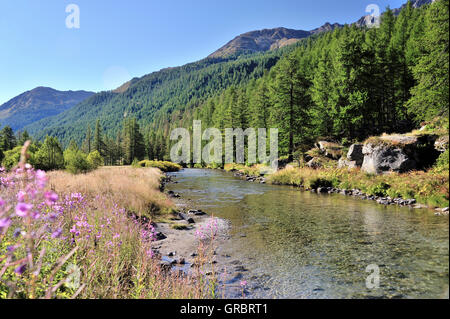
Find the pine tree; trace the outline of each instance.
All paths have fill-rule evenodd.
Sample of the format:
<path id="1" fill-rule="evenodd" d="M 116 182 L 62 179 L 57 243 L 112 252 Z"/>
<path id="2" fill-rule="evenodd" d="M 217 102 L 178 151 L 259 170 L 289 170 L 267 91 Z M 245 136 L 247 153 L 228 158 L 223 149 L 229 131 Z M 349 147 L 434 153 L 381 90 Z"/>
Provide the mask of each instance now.
<path id="1" fill-rule="evenodd" d="M 428 8 L 425 20 L 426 24 L 425 32 L 420 42 L 422 47 L 421 50 L 424 53 L 413 68 L 413 74 L 418 84 L 411 90 L 412 96 L 408 103 L 408 107 L 418 120 L 427 119 L 431 119 L 438 115 L 448 116 L 449 102 L 449 4 L 449 0 L 441 0 L 435 2 Z"/>
<path id="2" fill-rule="evenodd" d="M 102 155 L 104 154 L 103 147 L 104 149 L 104 145 L 102 135 L 102 130 L 99 119 L 97 119 L 96 124 L 94 135 L 94 141 L 92 149 L 97 151 Z"/>
<path id="3" fill-rule="evenodd" d="M 7 151 L 12 149 L 17 145 L 17 141 L 13 131 L 11 127 L 7 126 L 5 126 L 0 132 L 0 149 L 3 151 Z"/>
<path id="4" fill-rule="evenodd" d="M 284 150 L 289 157 L 289 160 L 293 160 L 295 137 L 304 138 L 309 116 L 309 110 L 311 103 L 308 92 L 310 84 L 301 67 L 297 54 L 290 54 L 277 65 L 276 74 L 272 88 L 274 105 L 271 116 L 276 127 L 279 128 L 282 140 L 280 146 L 284 147 Z"/>

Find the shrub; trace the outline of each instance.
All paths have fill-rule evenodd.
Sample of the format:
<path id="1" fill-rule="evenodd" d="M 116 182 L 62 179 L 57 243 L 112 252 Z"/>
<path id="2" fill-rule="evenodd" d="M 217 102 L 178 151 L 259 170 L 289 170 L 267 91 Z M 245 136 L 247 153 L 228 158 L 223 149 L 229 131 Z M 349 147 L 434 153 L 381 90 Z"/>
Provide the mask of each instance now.
<path id="1" fill-rule="evenodd" d="M 437 160 L 435 166 L 436 170 L 441 172 L 448 171 L 449 169 L 449 150 L 447 149 L 446 151 L 441 154 L 440 155 Z"/>
<path id="2" fill-rule="evenodd" d="M 75 149 L 69 148 L 64 153 L 64 159 L 66 170 L 73 174 L 84 173 L 85 173 L 91 170 L 92 168 L 87 159 L 87 155 L 80 150 L 79 149 Z"/>
<path id="3" fill-rule="evenodd" d="M 390 189 L 390 185 L 384 182 L 381 182 L 377 184 L 369 187 L 368 190 L 369 195 L 382 196 L 388 196 L 388 195 L 387 191 Z"/>
<path id="4" fill-rule="evenodd" d="M 97 150 L 96 150 L 92 152 L 87 156 L 87 160 L 92 169 L 96 169 L 104 164 L 104 160 L 103 158 Z"/>
<path id="5" fill-rule="evenodd" d="M 13 149 L 5 152 L 4 153 L 4 157 L 2 161 L 2 166 L 9 170 L 15 166 L 19 163 L 22 146 L 18 146 Z M 30 164 L 34 165 L 35 161 L 35 157 L 34 153 L 38 150 L 35 144 L 31 144 L 28 149 L 28 153 L 30 157 L 28 161 Z"/>
<path id="6" fill-rule="evenodd" d="M 64 167 L 64 160 L 62 148 L 57 139 L 53 137 L 47 136 L 44 142 L 35 155 L 35 167 L 47 171 L 60 169 Z"/>
<path id="7" fill-rule="evenodd" d="M 144 160 L 139 162 L 134 164 L 135 165 L 132 164 L 133 167 L 154 167 L 159 169 L 164 172 L 172 172 L 180 170 L 182 167 L 178 164 L 173 163 L 168 161 L 156 161 Z"/>
<path id="8" fill-rule="evenodd" d="M 145 162 L 147 161 L 143 161 L 139 162 L 137 158 L 134 158 L 134 159 L 131 164 L 132 167 L 137 168 L 141 167 L 145 167 Z"/>

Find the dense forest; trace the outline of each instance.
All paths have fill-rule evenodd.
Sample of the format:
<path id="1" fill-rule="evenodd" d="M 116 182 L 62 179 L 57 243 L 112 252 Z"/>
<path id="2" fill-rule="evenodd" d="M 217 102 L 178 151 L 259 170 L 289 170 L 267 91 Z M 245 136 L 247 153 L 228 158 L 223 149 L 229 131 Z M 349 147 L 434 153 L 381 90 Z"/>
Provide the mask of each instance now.
<path id="1" fill-rule="evenodd" d="M 93 96 L 74 108 L 57 116 L 50 126 L 41 121 L 27 128 L 36 140 L 42 140 L 48 135 L 56 137 L 63 146 L 78 145 L 86 155 L 96 150 L 108 165 L 129 164 L 135 159 L 168 159 L 171 142 L 169 138 L 171 129 L 178 127 L 192 128 L 192 120 L 202 120 L 202 127 L 231 128 L 278 128 L 280 132 L 279 142 L 281 155 L 290 157 L 309 148 L 320 137 L 347 145 L 384 132 L 408 132 L 423 122 L 439 117 L 448 117 L 449 97 L 449 46 L 449 0 L 440 0 L 416 9 L 409 3 L 397 16 L 388 8 L 381 18 L 381 25 L 376 28 L 361 28 L 355 25 L 349 25 L 299 41 L 294 45 L 270 52 L 216 59 L 207 59 L 181 67 L 165 69 L 131 81 L 128 89 L 123 92 L 104 92 Z M 5 128 L 1 134 L 1 148 L 4 152 L 14 149 L 9 130 Z M 94 135 L 90 130 L 95 125 Z"/>
<path id="2" fill-rule="evenodd" d="M 362 29 L 355 26 L 348 26 L 304 42 L 292 52 L 288 53 L 264 76 L 244 86 L 233 86 L 194 109 L 188 110 L 180 120 L 170 119 L 170 127 L 189 127 L 194 119 L 201 119 L 205 127 L 255 127 L 277 127 L 280 131 L 280 151 L 282 155 L 293 155 L 295 151 L 310 147 L 319 137 L 333 140 L 346 144 L 385 132 L 407 132 L 419 126 L 420 122 L 448 116 L 449 96 L 448 72 L 449 68 L 448 56 L 449 13 L 447 0 L 443 0 L 414 10 L 410 2 L 397 17 L 389 9 L 383 14 L 379 28 Z"/>

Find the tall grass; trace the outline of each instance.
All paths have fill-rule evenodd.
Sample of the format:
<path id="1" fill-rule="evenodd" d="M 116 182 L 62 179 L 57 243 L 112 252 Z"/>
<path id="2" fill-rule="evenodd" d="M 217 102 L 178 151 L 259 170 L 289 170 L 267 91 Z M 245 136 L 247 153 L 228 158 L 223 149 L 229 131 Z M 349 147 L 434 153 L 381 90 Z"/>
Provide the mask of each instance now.
<path id="1" fill-rule="evenodd" d="M 85 174 L 73 175 L 63 171 L 56 171 L 48 173 L 50 188 L 59 193 L 81 192 L 88 200 L 94 201 L 97 196 L 101 195 L 103 201 L 119 203 L 121 207 L 128 211 L 149 217 L 170 212 L 174 207 L 173 203 L 159 190 L 160 180 L 162 176 L 161 171 L 155 168 L 137 169 L 130 167 L 101 167 L 95 171 Z"/>
<path id="2" fill-rule="evenodd" d="M 161 174 L 157 169 L 105 168 L 83 175 L 74 175 L 63 172 L 53 172 L 49 174 L 36 170 L 22 162 L 20 166 L 8 173 L 1 169 L 0 178 L 0 298 L 202 298 L 213 297 L 210 281 L 205 281 L 200 274 L 187 275 L 174 273 L 162 267 L 153 247 L 156 234 L 152 223 L 136 218 L 130 218 L 129 212 L 150 217 L 172 208 L 172 203 L 158 191 Z"/>

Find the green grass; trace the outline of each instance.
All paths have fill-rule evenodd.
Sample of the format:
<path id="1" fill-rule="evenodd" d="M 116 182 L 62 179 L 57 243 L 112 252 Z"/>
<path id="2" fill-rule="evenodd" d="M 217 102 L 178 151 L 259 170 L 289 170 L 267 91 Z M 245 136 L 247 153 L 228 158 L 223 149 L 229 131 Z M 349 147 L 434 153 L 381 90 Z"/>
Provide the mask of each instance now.
<path id="1" fill-rule="evenodd" d="M 306 188 L 329 187 L 334 187 L 344 189 L 358 189 L 369 195 L 382 196 L 388 196 L 395 198 L 416 199 L 418 203 L 424 204 L 433 207 L 449 207 L 449 184 L 448 163 L 445 169 L 445 163 L 443 168 L 441 165 L 427 171 L 414 171 L 402 174 L 394 173 L 383 175 L 375 175 L 367 174 L 357 169 L 353 170 L 341 169 L 326 169 L 290 168 L 278 171 L 268 177 L 268 182 L 274 184 L 278 184 L 298 186 L 302 186 Z"/>
<path id="2" fill-rule="evenodd" d="M 146 167 L 146 168 L 150 167 L 154 167 L 159 169 L 164 172 L 172 172 L 180 170 L 183 167 L 178 164 L 173 163 L 168 161 L 156 161 L 144 160 L 134 164 L 133 166 L 138 167 Z"/>

